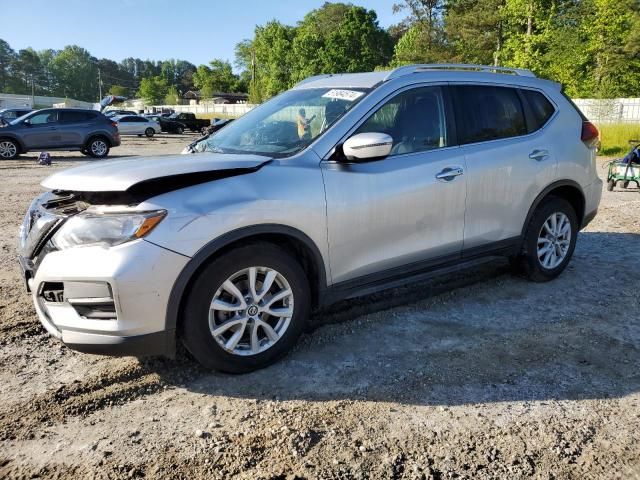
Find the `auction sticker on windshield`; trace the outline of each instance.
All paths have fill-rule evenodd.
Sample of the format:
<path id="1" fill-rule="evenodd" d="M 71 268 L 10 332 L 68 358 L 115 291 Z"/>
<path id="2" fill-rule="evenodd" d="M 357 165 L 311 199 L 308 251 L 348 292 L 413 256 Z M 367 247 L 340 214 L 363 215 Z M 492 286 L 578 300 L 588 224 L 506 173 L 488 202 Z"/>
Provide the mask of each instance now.
<path id="1" fill-rule="evenodd" d="M 339 89 L 332 89 L 322 95 L 322 97 L 329 98 L 345 100 L 349 101 L 353 101 L 357 99 L 364 94 L 364 92 L 351 90 Z"/>

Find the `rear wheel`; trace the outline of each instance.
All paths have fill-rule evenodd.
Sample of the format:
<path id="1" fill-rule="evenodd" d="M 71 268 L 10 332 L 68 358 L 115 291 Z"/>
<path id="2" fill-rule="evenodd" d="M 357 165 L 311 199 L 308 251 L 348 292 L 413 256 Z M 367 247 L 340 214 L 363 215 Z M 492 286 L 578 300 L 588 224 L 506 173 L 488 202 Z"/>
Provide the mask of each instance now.
<path id="1" fill-rule="evenodd" d="M 535 211 L 526 230 L 522 250 L 519 256 L 511 260 L 513 265 L 530 280 L 538 282 L 548 281 L 558 276 L 566 267 L 571 258 L 575 248 L 578 230 L 577 216 L 571 204 L 562 198 L 552 196 L 545 199 Z"/>
<path id="2" fill-rule="evenodd" d="M 623 188 L 627 189 L 629 185 L 630 182 L 628 181 L 624 181 L 622 185 Z"/>
<path id="3" fill-rule="evenodd" d="M 609 191 L 613 191 L 614 188 L 616 183 L 614 179 L 609 179 L 607 183 L 607 190 Z"/>
<path id="4" fill-rule="evenodd" d="M 232 373 L 242 373 L 265 367 L 279 358 L 292 347 L 303 330 L 309 314 L 310 298 L 308 282 L 304 271 L 295 259 L 285 251 L 274 245 L 266 243 L 257 243 L 233 250 L 209 264 L 196 278 L 186 300 L 181 332 L 183 343 L 195 358 L 206 367 Z"/>
<path id="5" fill-rule="evenodd" d="M 146 137 L 150 138 L 154 136 L 155 132 L 156 131 L 152 128 L 150 127 L 146 129 L 145 132 Z"/>
<path id="6" fill-rule="evenodd" d="M 88 143 L 86 148 L 85 148 L 89 155 L 95 158 L 103 158 L 107 156 L 109 152 L 110 148 L 109 142 L 105 138 L 101 137 L 93 137 Z"/>
<path id="7" fill-rule="evenodd" d="M 17 143 L 13 140 L 9 139 L 2 139 L 0 142 L 0 159 L 7 160 L 14 159 L 18 157 L 19 153 L 19 147 Z"/>

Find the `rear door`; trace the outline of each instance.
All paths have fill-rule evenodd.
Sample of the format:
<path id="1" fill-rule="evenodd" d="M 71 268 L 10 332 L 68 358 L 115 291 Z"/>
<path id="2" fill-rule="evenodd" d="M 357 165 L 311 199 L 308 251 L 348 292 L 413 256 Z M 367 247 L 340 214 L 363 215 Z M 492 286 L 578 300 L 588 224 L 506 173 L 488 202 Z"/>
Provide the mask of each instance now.
<path id="1" fill-rule="evenodd" d="M 135 117 L 128 116 L 124 116 L 117 120 L 118 124 L 118 129 L 120 133 L 125 135 L 132 134 L 136 133 L 136 128 L 137 124 L 131 120 L 135 118 Z"/>
<path id="2" fill-rule="evenodd" d="M 395 140 L 390 156 L 380 160 L 352 163 L 332 160 L 321 162 L 326 191 L 329 244 L 333 282 L 340 282 L 370 275 L 377 277 L 393 276 L 399 267 L 406 275 L 411 268 L 420 268 L 460 257 L 463 237 L 465 198 L 466 193 L 464 160 L 451 137 L 450 120 L 451 116 L 446 99 L 446 89 L 440 86 L 423 86 L 407 89 L 392 96 L 349 135 L 370 132 L 388 133 Z"/>
<path id="3" fill-rule="evenodd" d="M 91 121 L 95 118 L 95 114 L 91 112 L 71 111 L 61 111 L 60 116 L 61 147 L 78 147 L 82 146 L 84 141 L 91 126 Z"/>
<path id="4" fill-rule="evenodd" d="M 467 193 L 464 235 L 464 249 L 466 253 L 505 246 L 518 240 L 528 211 L 537 195 L 554 180 L 557 161 L 554 155 L 553 145 L 546 141 L 544 125 L 533 125 L 529 104 L 519 88 L 506 86 L 468 84 L 451 86 L 455 106 L 458 138 L 467 168 Z"/>

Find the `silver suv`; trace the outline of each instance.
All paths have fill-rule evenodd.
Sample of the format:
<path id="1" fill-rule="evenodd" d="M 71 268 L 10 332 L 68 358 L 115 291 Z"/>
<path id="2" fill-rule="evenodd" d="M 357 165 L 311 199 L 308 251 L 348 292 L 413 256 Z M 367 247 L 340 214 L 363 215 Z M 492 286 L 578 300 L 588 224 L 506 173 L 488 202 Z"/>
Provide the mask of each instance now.
<path id="1" fill-rule="evenodd" d="M 195 358 L 209 368 L 242 373 L 268 365 L 292 347 L 315 307 L 422 279 L 436 271 L 467 266 L 479 257 L 507 256 L 516 270 L 535 282 L 552 280 L 564 270 L 574 251 L 578 232 L 595 216 L 603 188 L 595 167 L 596 130 L 562 93 L 559 84 L 536 78 L 528 71 L 464 65 L 413 65 L 385 72 L 325 75 L 310 78 L 255 109 L 195 146 L 195 154 L 92 163 L 54 174 L 41 184 L 50 190 L 32 202 L 20 232 L 21 263 L 40 320 L 51 334 L 76 350 L 110 354 L 172 354 L 178 337 Z"/>

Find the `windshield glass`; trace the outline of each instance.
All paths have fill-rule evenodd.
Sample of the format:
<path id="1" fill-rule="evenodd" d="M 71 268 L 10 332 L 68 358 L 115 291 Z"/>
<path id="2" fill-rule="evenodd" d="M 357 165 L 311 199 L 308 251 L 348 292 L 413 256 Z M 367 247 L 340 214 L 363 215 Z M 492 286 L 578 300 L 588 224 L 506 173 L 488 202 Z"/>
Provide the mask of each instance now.
<path id="1" fill-rule="evenodd" d="M 193 147 L 194 152 L 238 153 L 258 154 L 280 158 L 292 155 L 305 148 L 365 96 L 367 89 L 341 89 L 317 88 L 314 89 L 290 90 L 274 98 L 226 126 L 215 134 L 196 143 Z"/>

